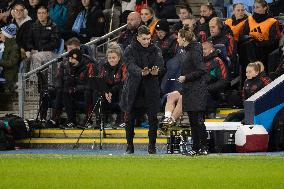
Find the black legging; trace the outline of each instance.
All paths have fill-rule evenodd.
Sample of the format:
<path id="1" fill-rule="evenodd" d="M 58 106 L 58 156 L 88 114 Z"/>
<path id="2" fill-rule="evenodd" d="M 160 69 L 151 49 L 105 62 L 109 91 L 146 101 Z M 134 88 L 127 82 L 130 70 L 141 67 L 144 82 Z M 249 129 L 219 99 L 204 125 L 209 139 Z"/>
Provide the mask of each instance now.
<path id="1" fill-rule="evenodd" d="M 197 151 L 200 149 L 207 148 L 207 137 L 206 128 L 204 122 L 205 121 L 204 116 L 204 112 L 187 112 L 188 114 L 189 120 L 191 127 L 191 131 L 193 143 L 192 149 L 196 151 Z"/>

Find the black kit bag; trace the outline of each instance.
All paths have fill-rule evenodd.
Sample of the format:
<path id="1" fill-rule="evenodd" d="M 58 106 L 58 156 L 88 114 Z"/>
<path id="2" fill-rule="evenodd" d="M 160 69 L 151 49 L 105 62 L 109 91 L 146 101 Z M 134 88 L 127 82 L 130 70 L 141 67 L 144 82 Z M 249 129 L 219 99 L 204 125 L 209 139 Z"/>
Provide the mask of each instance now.
<path id="1" fill-rule="evenodd" d="M 16 115 L 10 114 L 6 114 L 4 118 L 1 119 L 8 124 L 11 129 L 12 134 L 15 140 L 24 139 L 24 138 L 28 138 L 28 131 L 25 123 L 23 119 L 20 117 Z"/>
<path id="2" fill-rule="evenodd" d="M 4 121 L 0 120 L 0 150 L 10 150 L 14 149 L 15 145 L 14 139 L 12 135 L 11 134 L 11 129 L 10 131 L 8 125 L 7 127 Z"/>

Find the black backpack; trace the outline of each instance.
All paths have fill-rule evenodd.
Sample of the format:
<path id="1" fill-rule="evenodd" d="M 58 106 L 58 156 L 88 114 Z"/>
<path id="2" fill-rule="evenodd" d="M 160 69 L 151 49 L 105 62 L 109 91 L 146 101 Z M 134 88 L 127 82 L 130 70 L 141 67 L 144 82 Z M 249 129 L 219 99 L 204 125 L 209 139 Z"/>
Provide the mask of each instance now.
<path id="1" fill-rule="evenodd" d="M 5 125 L 4 121 L 0 120 L 0 150 L 10 150 L 14 149 L 15 145 L 14 139 L 10 132 L 9 128 Z"/>

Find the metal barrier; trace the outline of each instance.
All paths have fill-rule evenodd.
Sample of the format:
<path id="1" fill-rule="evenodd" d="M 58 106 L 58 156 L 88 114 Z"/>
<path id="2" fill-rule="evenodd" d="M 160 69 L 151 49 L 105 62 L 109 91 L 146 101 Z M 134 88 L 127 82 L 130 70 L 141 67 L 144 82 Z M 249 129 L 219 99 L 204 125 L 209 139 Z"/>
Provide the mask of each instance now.
<path id="1" fill-rule="evenodd" d="M 39 67 L 26 73 L 22 72 L 23 73 L 18 73 L 18 100 L 19 112 L 19 116 L 23 118 L 34 118 L 37 113 L 38 113 L 39 105 L 39 95 L 37 87 L 38 87 L 38 83 L 33 79 L 32 79 L 37 73 L 42 72 L 46 75 L 48 76 L 48 82 L 49 86 L 54 84 L 54 78 L 50 76 L 52 76 L 53 75 L 54 67 L 57 63 L 59 59 L 64 57 L 69 53 L 65 52 L 53 59 L 45 63 Z M 127 25 L 124 25 L 103 36 L 95 39 L 85 44 L 86 45 L 88 46 L 95 45 L 100 42 L 106 39 L 114 38 L 116 36 L 113 36 L 127 27 Z M 28 111 L 25 111 L 25 107 L 29 101 Z M 107 42 L 100 45 L 100 47 L 103 45 L 107 46 Z M 97 51 L 98 46 L 94 49 Z M 108 42 L 110 41 L 109 39 Z"/>

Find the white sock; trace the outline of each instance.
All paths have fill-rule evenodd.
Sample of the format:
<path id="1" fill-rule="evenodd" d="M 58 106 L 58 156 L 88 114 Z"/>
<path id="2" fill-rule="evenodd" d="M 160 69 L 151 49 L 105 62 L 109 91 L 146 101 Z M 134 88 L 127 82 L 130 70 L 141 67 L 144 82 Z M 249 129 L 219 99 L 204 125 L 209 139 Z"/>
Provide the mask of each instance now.
<path id="1" fill-rule="evenodd" d="M 165 117 L 168 118 L 170 118 L 172 114 L 172 112 L 166 111 L 165 113 Z"/>

